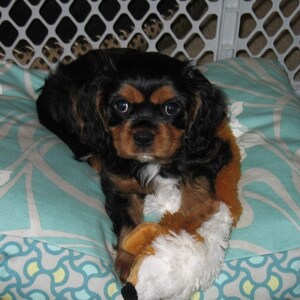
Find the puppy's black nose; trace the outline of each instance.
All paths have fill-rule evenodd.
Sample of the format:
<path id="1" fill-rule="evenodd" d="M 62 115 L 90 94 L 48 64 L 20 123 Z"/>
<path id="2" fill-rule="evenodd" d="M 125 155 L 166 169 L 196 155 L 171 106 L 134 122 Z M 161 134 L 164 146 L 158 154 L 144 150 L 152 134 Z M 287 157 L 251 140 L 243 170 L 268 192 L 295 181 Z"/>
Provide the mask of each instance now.
<path id="1" fill-rule="evenodd" d="M 155 135 L 150 131 L 137 131 L 133 136 L 134 140 L 136 145 L 141 147 L 145 147 L 149 146 L 153 143 Z"/>

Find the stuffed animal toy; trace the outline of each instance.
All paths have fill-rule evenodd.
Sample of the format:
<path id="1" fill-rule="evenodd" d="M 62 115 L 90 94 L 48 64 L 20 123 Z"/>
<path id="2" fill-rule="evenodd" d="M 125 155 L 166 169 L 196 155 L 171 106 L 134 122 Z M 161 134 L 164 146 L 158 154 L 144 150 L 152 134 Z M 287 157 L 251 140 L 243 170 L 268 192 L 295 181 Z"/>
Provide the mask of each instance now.
<path id="1" fill-rule="evenodd" d="M 224 121 L 218 129 L 218 136 L 230 142 L 232 158 L 229 164 L 220 170 L 215 181 L 215 199 L 203 199 L 202 203 L 195 205 L 189 203 L 189 199 L 181 199 L 181 194 L 178 182 L 174 179 L 155 177 L 155 193 L 147 196 L 144 203 L 145 222 L 141 224 L 127 236 L 122 245 L 124 250 L 135 257 L 134 263 L 125 285 L 122 290 L 122 294 L 125 300 L 188 299 L 194 291 L 201 289 L 208 289 L 219 274 L 221 270 L 232 226 L 235 226 L 242 212 L 242 208 L 238 198 L 237 188 L 240 177 L 240 153 L 234 137 L 228 124 Z M 182 208 L 189 204 L 196 217 L 191 219 L 182 214 Z"/>

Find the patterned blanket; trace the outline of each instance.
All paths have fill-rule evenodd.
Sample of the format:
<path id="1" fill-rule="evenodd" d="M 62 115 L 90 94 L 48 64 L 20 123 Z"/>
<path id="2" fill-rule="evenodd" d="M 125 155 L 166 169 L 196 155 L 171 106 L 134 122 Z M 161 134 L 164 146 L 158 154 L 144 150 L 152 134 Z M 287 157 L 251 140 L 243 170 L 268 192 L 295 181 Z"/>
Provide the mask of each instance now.
<path id="1" fill-rule="evenodd" d="M 102 295 L 106 299 L 120 298 L 118 290 L 120 286 L 113 270 L 113 245 L 115 241 L 110 222 L 104 210 L 104 197 L 101 191 L 98 177 L 88 165 L 74 160 L 72 153 L 59 139 L 39 124 L 35 109 L 35 101 L 47 73 L 24 70 L 8 63 L 0 63 L 0 235 L 0 296 L 9 295 L 14 299 L 12 290 L 21 295 L 17 281 L 28 290 L 31 282 L 33 290 L 39 279 L 42 283 L 41 294 L 58 297 L 75 282 L 72 276 L 83 278 L 81 288 L 76 288 L 70 299 L 85 299 L 84 295 Z M 228 98 L 228 111 L 231 118 L 231 124 L 243 155 L 242 166 L 243 173 L 239 189 L 244 212 L 237 228 L 233 230 L 224 271 L 216 283 L 219 295 L 226 295 L 223 285 L 238 279 L 242 269 L 260 267 L 272 261 L 285 261 L 289 273 L 300 269 L 300 109 L 300 100 L 295 96 L 283 70 L 276 62 L 260 59 L 239 58 L 213 63 L 200 67 L 206 76 L 215 84 L 224 89 Z M 284 288 L 284 275 L 272 276 L 270 272 L 264 285 L 274 287 L 269 290 L 274 295 Z M 248 278 L 240 282 L 240 290 L 251 298 L 256 288 L 256 283 Z M 62 259 L 55 269 L 43 264 L 51 256 Z M 289 291 L 289 295 L 296 295 L 296 288 L 300 294 L 299 275 L 294 275 L 296 284 Z M 47 277 L 55 287 L 45 292 L 45 281 L 41 280 Z M 97 278 L 102 278 L 101 292 L 95 290 Z M 22 256 L 26 258 L 16 265 L 10 265 L 19 260 Z"/>

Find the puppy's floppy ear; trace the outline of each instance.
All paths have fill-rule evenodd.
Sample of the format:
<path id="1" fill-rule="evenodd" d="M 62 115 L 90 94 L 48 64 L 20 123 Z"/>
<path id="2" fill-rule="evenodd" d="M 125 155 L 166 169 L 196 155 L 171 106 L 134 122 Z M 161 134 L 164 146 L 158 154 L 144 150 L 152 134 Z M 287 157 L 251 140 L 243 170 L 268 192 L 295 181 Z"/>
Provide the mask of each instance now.
<path id="1" fill-rule="evenodd" d="M 91 151 L 106 151 L 106 147 L 108 146 L 109 135 L 108 133 L 107 116 L 106 114 L 102 91 L 99 87 L 101 85 L 91 82 L 93 83 L 89 84 L 81 90 L 79 90 L 77 95 L 73 97 L 72 102 L 73 109 L 72 110 L 72 119 L 75 125 L 78 134 L 82 143 L 89 146 L 91 149 Z"/>
<path id="2" fill-rule="evenodd" d="M 105 85 L 110 79 L 109 69 L 113 67 L 104 65 L 106 61 L 100 51 L 91 51 L 91 52 L 68 65 L 60 64 L 55 73 L 51 75 L 46 81 L 41 94 L 37 101 L 37 106 L 40 122 L 57 135 L 71 148 L 77 158 L 96 151 L 101 153 L 106 151 L 110 140 L 107 131 L 107 125 L 103 99 L 103 90 Z"/>
<path id="3" fill-rule="evenodd" d="M 218 169 L 221 165 L 223 160 L 218 153 L 223 152 L 222 147 L 228 148 L 216 135 L 217 129 L 225 118 L 226 116 L 226 107 L 225 98 L 222 92 L 208 81 L 196 67 L 187 64 L 186 68 L 184 71 L 184 79 L 185 85 L 188 89 L 192 98 L 191 100 L 192 104 L 189 109 L 188 116 L 189 117 L 184 140 L 184 147 L 189 160 L 199 167 L 199 166 L 196 162 L 207 165 L 209 169 Z M 222 160 L 217 162 L 220 158 Z"/>

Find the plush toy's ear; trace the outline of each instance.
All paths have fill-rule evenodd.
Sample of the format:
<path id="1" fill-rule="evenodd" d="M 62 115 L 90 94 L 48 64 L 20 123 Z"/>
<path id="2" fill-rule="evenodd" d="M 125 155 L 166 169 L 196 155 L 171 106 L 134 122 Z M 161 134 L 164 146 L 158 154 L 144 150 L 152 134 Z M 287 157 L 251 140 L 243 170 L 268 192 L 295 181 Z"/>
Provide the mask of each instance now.
<path id="1" fill-rule="evenodd" d="M 135 256 L 139 255 L 144 251 L 147 246 L 151 245 L 151 243 L 158 235 L 167 233 L 167 230 L 157 223 L 146 222 L 141 224 L 128 234 L 123 241 L 122 248 L 127 252 Z"/>
<path id="2" fill-rule="evenodd" d="M 217 132 L 217 136 L 222 139 L 226 140 L 230 145 L 230 149 L 232 154 L 230 162 L 225 166 L 218 172 L 215 184 L 215 188 L 216 192 L 218 198 L 226 204 L 230 209 L 233 220 L 233 225 L 235 226 L 239 218 L 242 213 L 242 207 L 240 202 L 238 198 L 238 183 L 240 179 L 241 175 L 241 157 L 238 145 L 237 144 L 235 136 L 233 134 L 231 129 L 225 120 L 219 127 Z"/>

